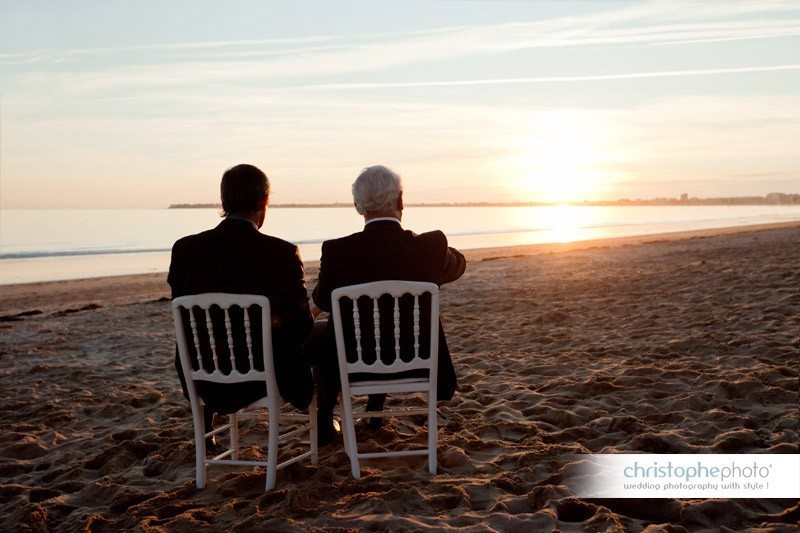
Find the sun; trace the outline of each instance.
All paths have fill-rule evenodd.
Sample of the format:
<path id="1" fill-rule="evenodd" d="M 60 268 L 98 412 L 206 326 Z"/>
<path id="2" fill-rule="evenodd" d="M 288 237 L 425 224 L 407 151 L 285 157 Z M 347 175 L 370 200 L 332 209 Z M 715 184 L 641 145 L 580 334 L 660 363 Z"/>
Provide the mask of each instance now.
<path id="1" fill-rule="evenodd" d="M 535 201 L 559 203 L 594 199 L 607 188 L 612 177 L 612 165 L 618 151 L 615 142 L 613 125 L 609 121 L 586 112 L 574 111 L 555 111 L 538 114 L 532 124 L 528 125 L 528 133 L 524 135 L 510 158 L 511 171 L 516 178 L 519 192 Z"/>

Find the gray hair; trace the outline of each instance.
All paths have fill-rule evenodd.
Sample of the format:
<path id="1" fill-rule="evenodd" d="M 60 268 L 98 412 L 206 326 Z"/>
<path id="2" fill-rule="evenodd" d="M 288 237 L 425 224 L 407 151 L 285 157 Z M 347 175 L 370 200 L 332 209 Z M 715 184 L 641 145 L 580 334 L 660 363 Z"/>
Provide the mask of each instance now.
<path id="1" fill-rule="evenodd" d="M 398 199 L 402 190 L 402 184 L 400 176 L 385 166 L 377 165 L 364 168 L 352 186 L 352 193 L 356 209 L 360 215 L 372 214 L 385 215 L 393 213 L 396 209 Z"/>

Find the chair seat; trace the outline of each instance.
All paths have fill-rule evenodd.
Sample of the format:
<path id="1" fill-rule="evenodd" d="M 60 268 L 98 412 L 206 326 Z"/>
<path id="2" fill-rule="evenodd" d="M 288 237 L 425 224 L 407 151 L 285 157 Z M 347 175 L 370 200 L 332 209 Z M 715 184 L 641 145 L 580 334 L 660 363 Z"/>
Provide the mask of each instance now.
<path id="1" fill-rule="evenodd" d="M 427 378 L 400 378 L 402 379 L 390 380 L 360 381 L 355 383 L 351 383 L 349 389 L 351 394 L 359 395 L 370 394 L 393 393 L 427 392 L 431 390 L 432 384 Z"/>
<path id="2" fill-rule="evenodd" d="M 240 409 L 240 410 L 244 409 L 255 408 L 269 408 L 269 401 L 266 396 L 260 399 Z M 200 398 L 198 396 L 198 400 L 201 406 L 206 406 L 205 402 Z M 280 400 L 278 405 L 283 405 L 284 401 Z"/>
<path id="3" fill-rule="evenodd" d="M 427 385 L 429 381 L 427 377 L 423 378 L 405 378 L 389 380 L 379 380 L 363 381 L 351 382 L 350 387 L 355 388 L 363 386 L 390 385 L 401 384 L 423 383 Z"/>

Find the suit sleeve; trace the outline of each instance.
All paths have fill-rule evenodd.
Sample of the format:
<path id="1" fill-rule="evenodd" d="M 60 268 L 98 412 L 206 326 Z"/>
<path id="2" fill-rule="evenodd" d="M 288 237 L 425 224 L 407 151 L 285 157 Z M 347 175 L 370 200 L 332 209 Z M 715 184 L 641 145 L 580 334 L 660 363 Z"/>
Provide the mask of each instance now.
<path id="1" fill-rule="evenodd" d="M 171 288 L 172 295 L 172 299 L 185 295 L 185 292 L 180 282 L 182 278 L 182 254 L 180 250 L 180 241 L 177 241 L 172 248 L 171 257 L 167 281 Z"/>
<path id="2" fill-rule="evenodd" d="M 312 294 L 312 298 L 316 306 L 325 311 L 330 313 L 332 308 L 331 299 L 331 294 L 333 289 L 330 282 L 330 268 L 326 268 L 327 260 L 330 256 L 327 241 L 322 244 L 322 253 L 320 263 L 320 268 L 318 278 L 318 282 Z"/>
<path id="3" fill-rule="evenodd" d="M 447 239 L 442 232 L 442 237 L 446 250 L 439 285 L 457 280 L 463 275 L 466 269 L 466 260 L 462 253 L 454 248 L 447 246 Z"/>
<path id="4" fill-rule="evenodd" d="M 283 308 L 277 311 L 283 319 L 281 326 L 285 332 L 293 342 L 300 344 L 313 327 L 313 319 L 310 312 L 303 265 L 298 249 L 295 245 L 290 261 L 290 266 L 283 288 Z"/>

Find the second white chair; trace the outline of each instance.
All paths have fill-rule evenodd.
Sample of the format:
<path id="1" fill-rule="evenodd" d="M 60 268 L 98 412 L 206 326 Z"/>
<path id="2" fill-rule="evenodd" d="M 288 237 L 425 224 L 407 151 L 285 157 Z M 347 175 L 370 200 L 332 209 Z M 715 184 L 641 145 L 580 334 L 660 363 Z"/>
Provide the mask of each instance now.
<path id="1" fill-rule="evenodd" d="M 360 479 L 360 459 L 399 456 L 428 455 L 428 471 L 435 475 L 437 468 L 437 370 L 438 365 L 439 301 L 438 285 L 432 283 L 390 280 L 342 287 L 332 292 L 332 310 L 342 390 L 341 404 L 345 449 L 350 459 L 353 477 Z M 358 453 L 354 422 L 354 418 L 417 415 L 428 415 L 428 439 L 427 448 L 369 453 Z M 353 413 L 352 396 L 358 395 L 408 393 L 424 392 L 427 397 L 427 408 Z M 370 323 L 371 331 L 362 332 L 362 318 L 358 302 L 368 298 L 373 301 L 366 322 Z M 351 300 L 347 307 L 352 307 L 352 322 L 349 317 L 345 324 L 342 301 Z M 381 357 L 381 347 L 393 347 L 393 357 Z M 384 325 L 383 330 L 393 334 L 381 343 L 381 319 Z M 421 331 L 421 325 L 429 321 L 430 332 Z M 429 305 L 420 306 L 421 297 L 430 299 Z M 412 315 L 401 320 L 401 310 Z M 411 329 L 403 332 L 401 325 Z M 348 347 L 352 361 L 348 361 Z M 381 311 L 380 299 L 384 304 Z M 385 295 L 391 296 L 393 303 Z"/>

